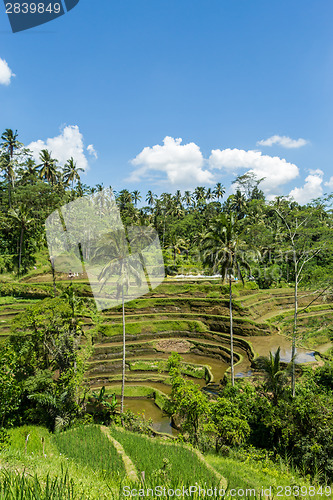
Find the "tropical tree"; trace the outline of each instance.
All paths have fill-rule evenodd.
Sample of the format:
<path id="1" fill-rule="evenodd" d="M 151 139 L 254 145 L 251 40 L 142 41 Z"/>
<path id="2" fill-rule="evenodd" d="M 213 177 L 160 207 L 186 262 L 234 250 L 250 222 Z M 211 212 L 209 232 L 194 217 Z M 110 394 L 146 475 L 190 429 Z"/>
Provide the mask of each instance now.
<path id="1" fill-rule="evenodd" d="M 4 133 L 1 136 L 2 143 L 0 143 L 0 147 L 4 148 L 8 152 L 11 159 L 12 160 L 14 153 L 15 149 L 20 148 L 21 144 L 17 139 L 18 136 L 17 129 L 14 133 L 12 129 L 6 129 Z"/>
<path id="2" fill-rule="evenodd" d="M 191 192 L 187 190 L 187 191 L 184 192 L 183 200 L 186 204 L 188 208 L 191 205 L 192 201 L 192 196 Z"/>
<path id="3" fill-rule="evenodd" d="M 201 391 L 200 386 L 191 381 L 185 380 L 180 375 L 179 367 L 171 367 L 170 373 L 172 378 L 172 388 L 171 399 L 166 408 L 166 411 L 172 416 L 178 416 L 182 417 L 182 429 L 188 433 L 190 439 L 195 446 L 198 442 L 199 438 L 199 430 L 201 422 L 207 420 L 209 413 L 209 406 L 207 396 Z"/>
<path id="4" fill-rule="evenodd" d="M 219 272 L 223 280 L 228 280 L 229 284 L 229 303 L 230 325 L 230 345 L 231 367 L 231 377 L 232 385 L 234 385 L 234 360 L 233 337 L 232 289 L 232 285 L 233 275 L 237 275 L 243 281 L 241 269 L 243 267 L 249 268 L 249 264 L 246 257 L 244 244 L 240 239 L 237 232 L 237 223 L 232 215 L 221 214 L 210 224 L 208 232 L 204 236 L 202 240 L 203 254 L 203 262 L 215 272 Z"/>
<path id="5" fill-rule="evenodd" d="M 10 155 L 7 151 L 0 156 L 0 170 L 4 172 L 4 175 L 7 182 L 8 190 L 8 201 L 9 207 L 10 209 L 12 205 L 11 202 L 11 196 L 12 188 L 14 187 L 15 171 L 13 166 L 13 162 L 11 160 Z"/>
<path id="6" fill-rule="evenodd" d="M 18 275 L 20 275 L 22 258 L 22 253 L 24 238 L 24 233 L 34 221 L 34 218 L 31 217 L 28 209 L 23 206 L 19 206 L 16 210 L 10 209 L 8 215 L 16 222 L 20 229 L 19 246 L 18 270 Z"/>
<path id="7" fill-rule="evenodd" d="M 139 191 L 138 190 L 134 190 L 132 193 L 132 198 L 134 202 L 135 206 L 137 206 L 137 204 L 140 200 L 141 202 L 142 197 Z"/>
<path id="8" fill-rule="evenodd" d="M 99 241 L 94 256 L 93 261 L 104 264 L 102 269 L 97 278 L 101 284 L 100 293 L 110 280 L 116 280 L 116 290 L 115 299 L 121 300 L 122 308 L 123 351 L 122 362 L 122 380 L 121 403 L 121 414 L 124 410 L 125 369 L 126 365 L 126 336 L 125 313 L 125 300 L 129 295 L 131 285 L 131 280 L 134 280 L 136 286 L 141 286 L 141 277 L 137 268 L 129 257 L 128 250 L 128 243 L 123 230 L 114 230 L 104 234 Z"/>
<path id="9" fill-rule="evenodd" d="M 331 232 L 329 227 L 326 223 L 322 223 L 319 217 L 321 210 L 320 206 L 310 207 L 301 207 L 296 204 L 290 203 L 286 201 L 278 208 L 273 204 L 274 210 L 284 226 L 284 242 L 279 247 L 286 252 L 287 259 L 289 254 L 293 263 L 294 279 L 295 283 L 294 292 L 294 317 L 292 339 L 292 374 L 291 381 L 293 398 L 295 395 L 296 377 L 295 368 L 296 348 L 298 309 L 298 291 L 299 285 L 302 279 L 304 268 L 308 263 L 326 248 L 330 247 Z"/>
<path id="10" fill-rule="evenodd" d="M 267 390 L 272 393 L 273 397 L 273 404 L 276 405 L 278 404 L 278 400 L 282 397 L 285 391 L 285 387 L 287 382 L 287 372 L 281 365 L 280 346 L 275 353 L 270 352 L 269 356 L 262 356 L 256 359 L 255 363 L 257 368 L 263 371 L 265 376 L 265 385 Z"/>
<path id="11" fill-rule="evenodd" d="M 48 182 L 53 186 L 57 181 L 59 177 L 59 172 L 56 166 L 57 160 L 52 158 L 50 153 L 47 149 L 43 149 L 40 153 L 40 158 L 41 164 L 37 165 L 40 167 L 40 175 L 41 179 L 45 179 Z"/>
<path id="12" fill-rule="evenodd" d="M 243 193 L 239 190 L 237 190 L 235 194 L 231 196 L 231 201 L 230 206 L 231 210 L 235 211 L 237 214 L 238 219 L 240 219 L 244 217 L 246 210 L 247 206 L 246 199 Z"/>
<path id="13" fill-rule="evenodd" d="M 156 195 L 151 192 L 153 191 L 149 190 L 146 197 L 146 200 L 149 206 L 152 207 L 154 204 L 156 197 Z"/>
<path id="14" fill-rule="evenodd" d="M 74 182 L 75 180 L 79 182 L 80 182 L 80 176 L 79 171 L 83 172 L 85 170 L 84 169 L 77 167 L 77 165 L 72 156 L 66 163 L 64 166 L 63 171 L 63 178 L 66 185 L 69 185 L 69 182 L 73 183 L 72 184 L 72 191 L 74 187 Z"/>
<path id="15" fill-rule="evenodd" d="M 217 201 L 224 196 L 225 192 L 225 188 L 223 187 L 221 183 L 217 183 L 214 189 L 214 193 L 217 199 Z"/>
<path id="16" fill-rule="evenodd" d="M 206 198 L 207 202 L 209 202 L 213 200 L 215 196 L 214 193 L 211 188 L 208 188 L 206 192 Z"/>
<path id="17" fill-rule="evenodd" d="M 205 196 L 206 192 L 205 187 L 199 186 L 197 187 L 196 187 L 194 191 L 193 196 L 197 204 L 201 203 L 205 201 Z"/>

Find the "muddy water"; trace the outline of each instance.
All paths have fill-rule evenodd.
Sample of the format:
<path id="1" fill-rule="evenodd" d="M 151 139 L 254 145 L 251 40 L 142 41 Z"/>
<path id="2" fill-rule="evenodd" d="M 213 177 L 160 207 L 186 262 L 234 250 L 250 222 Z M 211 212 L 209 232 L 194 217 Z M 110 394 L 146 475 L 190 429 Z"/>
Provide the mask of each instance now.
<path id="1" fill-rule="evenodd" d="M 140 413 L 144 412 L 146 419 L 152 419 L 153 423 L 153 427 L 156 431 L 165 433 L 176 434 L 177 432 L 171 425 L 170 418 L 162 414 L 163 413 L 152 400 L 144 399 L 127 399 L 125 401 L 125 407 L 131 410 L 135 413 Z M 210 357 L 191 354 L 181 354 L 184 362 L 209 366 L 215 381 L 221 380 L 228 366 L 227 364 L 219 360 Z M 146 385 L 157 389 L 167 394 L 171 393 L 171 387 L 165 384 L 156 382 L 137 382 L 127 383 L 126 386 L 133 385 L 131 386 Z M 135 359 L 168 359 L 171 353 L 158 353 L 158 355 L 136 357 Z M 188 377 L 184 377 L 187 379 L 191 379 L 202 387 L 206 384 L 203 379 L 195 379 Z M 113 384 L 108 384 L 109 386 Z"/>
<path id="2" fill-rule="evenodd" d="M 279 334 L 276 334 L 265 337 L 259 336 L 249 336 L 245 339 L 251 343 L 256 353 L 260 356 L 269 356 L 269 352 L 275 353 L 280 346 L 280 353 L 281 361 L 287 363 L 291 361 L 291 340 Z M 302 348 L 297 348 L 296 364 L 311 362 L 315 362 L 315 352 Z M 250 362 L 245 356 L 243 362 L 236 366 L 235 371 L 237 377 L 250 376 L 252 373 L 250 369 Z"/>
<path id="3" fill-rule="evenodd" d="M 162 412 L 152 400 L 144 399 L 125 399 L 124 406 L 125 404 L 125 409 L 129 409 L 135 413 L 144 414 L 145 419 L 147 420 L 151 419 L 153 422 L 152 426 L 155 430 L 159 432 L 166 433 L 174 435 L 177 433 L 176 429 L 172 428 L 169 416 L 164 416 Z"/>

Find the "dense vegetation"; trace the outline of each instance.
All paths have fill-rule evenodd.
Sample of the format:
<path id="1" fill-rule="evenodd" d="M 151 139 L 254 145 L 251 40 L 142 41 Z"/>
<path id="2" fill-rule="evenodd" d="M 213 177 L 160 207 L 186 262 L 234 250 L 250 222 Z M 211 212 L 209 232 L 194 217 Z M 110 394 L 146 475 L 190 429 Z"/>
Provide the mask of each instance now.
<path id="1" fill-rule="evenodd" d="M 122 190 L 114 194 L 124 225 L 153 226 L 160 238 L 167 275 L 201 273 L 221 275 L 221 284 L 205 283 L 199 292 L 206 305 L 218 303 L 223 310 L 215 316 L 226 321 L 230 342 L 231 377 L 209 398 L 194 382 L 183 377 L 184 373 L 193 375 L 188 366 L 181 369 L 180 358 L 176 353 L 158 367 L 167 372 L 172 388 L 165 409 L 180 429 L 178 441 L 189 443 L 210 456 L 211 464 L 227 469 L 237 462 L 257 461 L 272 471 L 294 466 L 302 476 L 310 475 L 313 482 L 331 484 L 333 479 L 333 362 L 329 350 L 320 367 L 296 370 L 294 356 L 303 310 L 315 312 L 311 320 L 313 334 L 319 329 L 317 313 L 326 305 L 312 305 L 317 298 L 331 293 L 333 216 L 330 197 L 315 200 L 304 206 L 280 196 L 268 202 L 260 188 L 261 180 L 248 173 L 235 179 L 235 193 L 225 198 L 225 188 L 219 183 L 213 188 L 198 187 L 192 192 L 156 195 L 150 190 L 145 197 L 138 191 Z M 102 480 L 105 473 L 121 480 L 124 474 L 123 466 L 108 438 L 94 427 L 76 427 L 87 424 L 121 424 L 129 429 L 151 434 L 151 428 L 128 412 L 120 416 L 116 398 L 102 390 L 92 394 L 86 375 L 95 340 L 99 336 L 113 338 L 121 333 L 121 319 L 111 317 L 110 324 L 103 322 L 94 305 L 88 283 L 84 282 L 74 287 L 72 282 L 60 281 L 48 260 L 44 225 L 47 217 L 57 208 L 84 195 L 98 196 L 104 186 L 89 187 L 81 182 L 80 171 L 71 157 L 62 169 L 50 152 L 43 149 L 38 165 L 12 130 L 8 129 L 1 136 L 0 154 L 0 307 L 8 327 L 0 350 L 0 447 L 9 463 L 15 435 L 25 425 L 42 426 L 52 432 L 66 431 L 47 438 L 54 453 L 62 452 L 74 462 L 100 470 Z M 252 318 L 237 317 L 232 324 L 233 313 L 244 314 L 244 308 L 237 302 L 235 280 L 258 289 L 293 288 L 293 317 L 282 311 L 278 322 L 282 332 L 287 329 L 292 341 L 292 360 L 289 367 L 281 363 L 279 350 L 255 360 L 256 369 L 262 374 L 258 379 L 234 380 L 234 332 L 241 323 L 251 325 Z M 213 314 L 196 317 L 183 297 L 172 298 L 180 291 L 171 283 L 158 288 L 164 299 L 150 297 L 127 304 L 131 316 L 146 310 L 146 322 L 127 322 L 127 335 L 133 335 L 187 331 L 198 336 L 211 335 L 208 326 L 214 321 Z M 139 469 L 165 477 L 177 469 L 177 461 L 186 448 L 175 448 L 132 435 L 113 427 L 111 435 L 120 441 Z M 51 475 L 41 485 L 37 477 L 13 477 L 12 466 L 4 477 L 1 488 L 39 491 L 42 499 L 46 489 L 55 492 L 44 498 L 76 498 L 75 487 L 65 472 L 58 480 Z M 153 316 L 151 310 L 161 305 L 176 306 L 181 311 L 173 320 Z M 300 290 L 311 290 L 312 294 L 300 308 Z M 198 460 L 193 454 L 186 470 L 186 481 L 191 479 L 191 460 Z M 110 466 L 99 462 L 101 453 L 109 459 Z M 147 362 L 138 360 L 137 369 L 147 369 Z M 332 330 L 328 324 L 324 333 L 332 340 Z M 210 473 L 203 467 L 202 477 L 211 480 Z M 196 289 L 192 283 L 182 294 L 191 293 Z M 44 273 L 49 283 L 41 284 L 38 280 Z M 114 481 L 111 486 L 113 493 L 120 483 Z M 205 374 L 205 368 L 197 368 L 198 373 Z M 231 483 L 236 480 L 229 470 Z M 149 463 L 148 454 L 156 459 Z"/>

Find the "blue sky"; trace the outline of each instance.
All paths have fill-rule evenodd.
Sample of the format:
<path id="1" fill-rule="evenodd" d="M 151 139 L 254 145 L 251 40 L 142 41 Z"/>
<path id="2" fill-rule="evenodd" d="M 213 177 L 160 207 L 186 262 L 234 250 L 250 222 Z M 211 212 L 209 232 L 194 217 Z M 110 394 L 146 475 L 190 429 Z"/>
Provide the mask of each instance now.
<path id="1" fill-rule="evenodd" d="M 0 128 L 18 129 L 20 140 L 30 146 L 36 156 L 42 147 L 48 147 L 61 163 L 72 154 L 79 164 L 87 169 L 82 181 L 91 184 L 100 183 L 120 189 L 161 192 L 192 189 L 197 185 L 213 186 L 220 181 L 228 188 L 235 176 L 251 170 L 265 179 L 263 186 L 268 196 L 291 193 L 298 201 L 304 202 L 333 189 L 333 36 L 332 23 L 333 5 L 330 0 L 191 0 L 121 0 L 80 0 L 78 6 L 65 15 L 45 25 L 13 35 L 2 3 L 0 9 Z"/>

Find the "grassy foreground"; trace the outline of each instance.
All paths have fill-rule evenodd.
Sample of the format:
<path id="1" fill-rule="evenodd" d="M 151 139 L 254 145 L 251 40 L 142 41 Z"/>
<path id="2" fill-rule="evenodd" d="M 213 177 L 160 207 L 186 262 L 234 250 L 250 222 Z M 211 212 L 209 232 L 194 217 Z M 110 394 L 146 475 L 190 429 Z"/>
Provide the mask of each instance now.
<path id="1" fill-rule="evenodd" d="M 161 498 L 175 498 L 171 492 L 178 488 L 200 487 L 207 490 L 216 487 L 220 494 L 218 498 L 230 499 L 253 498 L 294 498 L 298 496 L 288 494 L 288 486 L 299 492 L 298 498 L 332 498 L 323 487 L 321 494 L 318 486 L 310 491 L 310 483 L 298 476 L 297 472 L 283 462 L 275 464 L 268 458 L 249 454 L 224 457 L 211 454 L 204 457 L 186 446 L 136 434 L 114 427 L 108 428 L 111 440 L 99 425 L 90 425 L 51 435 L 45 428 L 28 426 L 13 429 L 10 433 L 10 444 L 0 452 L 0 500 L 37 500 L 116 499 L 134 496 L 141 489 L 150 489 L 150 498 L 160 498 L 155 492 L 156 486 L 166 486 L 166 494 Z M 140 482 L 133 482 L 126 474 L 126 457 L 136 470 Z M 123 449 L 125 458 L 118 454 L 111 438 L 116 439 Z M 192 491 L 190 498 L 202 498 L 198 491 Z M 283 488 L 277 496 L 279 486 Z"/>

